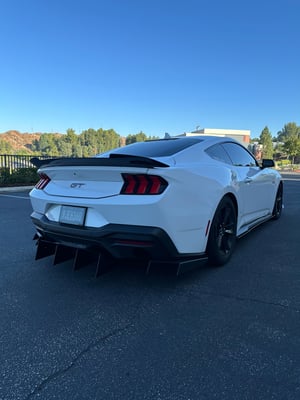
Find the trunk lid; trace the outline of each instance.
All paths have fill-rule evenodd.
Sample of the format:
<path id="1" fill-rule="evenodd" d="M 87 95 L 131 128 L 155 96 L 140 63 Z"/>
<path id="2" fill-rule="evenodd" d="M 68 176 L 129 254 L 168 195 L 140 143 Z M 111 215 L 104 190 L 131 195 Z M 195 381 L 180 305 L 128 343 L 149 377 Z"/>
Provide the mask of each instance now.
<path id="1" fill-rule="evenodd" d="M 170 166 L 158 160 L 142 157 L 121 155 L 119 156 L 114 155 L 110 157 L 78 158 L 66 158 L 50 160 L 37 160 L 36 165 L 40 162 L 39 167 L 39 172 L 47 175 L 51 180 L 43 190 L 47 194 L 52 196 L 97 199 L 115 196 L 119 195 L 124 182 L 121 173 L 142 174 L 148 174 L 150 169 L 151 174 L 156 174 L 158 171 L 153 172 L 155 168 L 165 168 Z"/>
<path id="2" fill-rule="evenodd" d="M 43 172 L 47 174 L 51 180 L 48 185 L 44 188 L 44 192 L 52 196 L 59 196 L 83 198 L 89 198 L 93 199 L 109 197 L 119 195 L 124 182 L 121 173 L 147 173 L 148 169 L 124 168 L 118 168 L 96 167 L 92 168 L 88 167 L 79 167 L 75 168 L 69 167 L 52 168 L 50 167 L 43 169 Z"/>

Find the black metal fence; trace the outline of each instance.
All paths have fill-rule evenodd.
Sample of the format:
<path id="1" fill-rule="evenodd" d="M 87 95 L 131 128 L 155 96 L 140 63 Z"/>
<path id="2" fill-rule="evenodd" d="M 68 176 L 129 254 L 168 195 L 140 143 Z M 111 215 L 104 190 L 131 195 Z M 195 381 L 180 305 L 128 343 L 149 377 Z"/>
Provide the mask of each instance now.
<path id="1" fill-rule="evenodd" d="M 16 155 L 0 154 L 0 168 L 4 168 L 6 170 L 11 174 L 14 171 L 23 168 L 31 168 L 35 167 L 30 161 L 33 156 L 29 155 Z M 37 156 L 41 159 L 45 159 L 52 158 L 54 157 L 46 156 Z"/>
<path id="2" fill-rule="evenodd" d="M 22 155 L 0 154 L 0 187 L 11 186 L 20 186 L 36 184 L 39 179 L 37 172 L 37 168 L 30 161 L 33 157 L 30 155 Z M 38 156 L 39 159 L 50 159 L 55 157 L 43 156 Z"/>

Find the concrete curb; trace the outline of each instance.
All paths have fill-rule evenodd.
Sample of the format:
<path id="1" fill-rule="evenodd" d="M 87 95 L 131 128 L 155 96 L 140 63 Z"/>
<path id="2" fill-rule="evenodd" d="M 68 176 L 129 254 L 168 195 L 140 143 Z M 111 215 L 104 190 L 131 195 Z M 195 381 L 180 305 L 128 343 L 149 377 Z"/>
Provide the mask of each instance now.
<path id="1" fill-rule="evenodd" d="M 18 187 L 0 187 L 0 193 L 3 192 L 14 192 L 27 191 L 33 189 L 34 186 L 22 186 Z"/>

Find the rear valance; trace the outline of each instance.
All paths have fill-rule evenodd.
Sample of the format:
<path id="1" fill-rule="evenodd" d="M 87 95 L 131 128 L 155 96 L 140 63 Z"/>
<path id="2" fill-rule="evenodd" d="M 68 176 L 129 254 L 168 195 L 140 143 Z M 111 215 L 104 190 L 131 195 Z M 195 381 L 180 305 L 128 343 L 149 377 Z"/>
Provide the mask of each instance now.
<path id="1" fill-rule="evenodd" d="M 123 167 L 139 167 L 144 168 L 165 167 L 169 167 L 169 165 L 153 159 L 145 157 L 120 154 L 111 154 L 109 158 L 100 157 L 82 158 L 67 158 L 45 159 L 40 159 L 35 157 L 30 160 L 32 164 L 39 168 L 47 166 L 55 167 L 68 166 L 100 166 Z"/>

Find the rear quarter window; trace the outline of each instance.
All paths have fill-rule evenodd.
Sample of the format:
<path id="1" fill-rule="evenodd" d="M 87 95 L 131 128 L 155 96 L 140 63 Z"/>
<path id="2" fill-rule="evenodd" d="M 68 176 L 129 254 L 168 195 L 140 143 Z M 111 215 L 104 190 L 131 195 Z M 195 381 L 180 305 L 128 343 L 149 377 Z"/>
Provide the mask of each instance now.
<path id="1" fill-rule="evenodd" d="M 205 150 L 205 152 L 213 159 L 222 162 L 232 165 L 232 164 L 231 160 L 228 155 L 224 148 L 219 144 L 215 144 L 217 145 L 214 145 Z"/>

